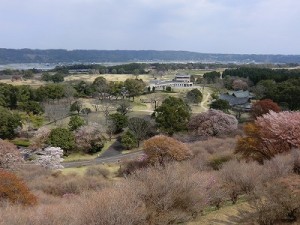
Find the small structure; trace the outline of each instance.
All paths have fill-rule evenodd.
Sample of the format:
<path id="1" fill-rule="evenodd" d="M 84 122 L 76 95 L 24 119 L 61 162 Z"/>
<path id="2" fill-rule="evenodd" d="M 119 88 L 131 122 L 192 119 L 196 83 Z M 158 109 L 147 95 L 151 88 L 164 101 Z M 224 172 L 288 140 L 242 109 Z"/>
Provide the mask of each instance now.
<path id="1" fill-rule="evenodd" d="M 220 99 L 228 101 L 230 106 L 237 109 L 244 111 L 250 111 L 251 107 L 251 100 L 253 97 L 249 91 L 238 90 L 240 91 L 228 91 L 227 93 L 221 94 L 220 93 L 219 99 Z"/>
<path id="2" fill-rule="evenodd" d="M 191 87 L 193 86 L 193 82 L 191 82 L 191 75 L 177 74 L 173 80 L 151 80 L 149 86 L 151 90 L 154 88 L 157 90 L 165 90 L 167 86 L 168 87 L 182 88 Z"/>

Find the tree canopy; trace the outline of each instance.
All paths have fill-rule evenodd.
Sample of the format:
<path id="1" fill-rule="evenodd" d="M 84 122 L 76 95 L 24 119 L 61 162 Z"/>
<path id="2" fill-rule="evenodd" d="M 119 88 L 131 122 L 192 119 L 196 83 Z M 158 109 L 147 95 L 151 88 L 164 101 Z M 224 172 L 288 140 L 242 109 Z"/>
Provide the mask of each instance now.
<path id="1" fill-rule="evenodd" d="M 186 97 L 187 98 L 188 102 L 196 104 L 200 103 L 202 100 L 203 96 L 200 90 L 196 88 L 194 89 L 193 89 L 187 92 Z"/>
<path id="2" fill-rule="evenodd" d="M 20 115 L 0 106 L 0 138 L 4 139 L 9 138 L 9 139 L 14 137 L 16 133 L 15 129 L 22 126 L 21 119 Z"/>
<path id="3" fill-rule="evenodd" d="M 156 108 L 153 114 L 154 117 L 159 129 L 163 132 L 167 133 L 171 135 L 175 133 L 176 132 L 182 131 L 187 129 L 187 124 L 190 118 L 191 114 L 191 110 L 189 106 L 182 99 L 170 96 L 164 100 L 160 106 Z"/>

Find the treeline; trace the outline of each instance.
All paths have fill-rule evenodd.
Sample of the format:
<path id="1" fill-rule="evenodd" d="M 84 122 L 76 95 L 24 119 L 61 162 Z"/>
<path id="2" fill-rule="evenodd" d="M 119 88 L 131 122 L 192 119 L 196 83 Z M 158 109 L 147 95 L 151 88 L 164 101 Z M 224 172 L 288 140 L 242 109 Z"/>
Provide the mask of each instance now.
<path id="1" fill-rule="evenodd" d="M 79 64 L 64 66 L 58 66 L 52 71 L 66 73 L 71 71 L 72 70 L 89 70 L 92 72 L 93 70 L 102 74 L 145 74 L 147 73 L 146 69 L 149 68 L 149 64 L 139 63 L 129 63 L 131 64 L 126 64 L 111 66 L 106 66 L 98 64 Z"/>
<path id="2" fill-rule="evenodd" d="M 228 76 L 232 76 L 239 77 L 248 78 L 255 84 L 262 80 L 267 80 L 271 79 L 277 82 L 282 82 L 287 80 L 291 78 L 299 78 L 300 76 L 300 70 L 298 69 L 290 69 L 292 70 L 284 69 L 275 69 L 263 68 L 243 67 L 239 67 L 241 68 L 231 69 L 226 69 L 223 73 L 223 77 Z"/>
<path id="3" fill-rule="evenodd" d="M 138 72 L 141 74 L 145 74 L 149 72 L 149 70 L 153 70 L 165 72 L 171 70 L 192 70 L 196 69 L 203 70 L 214 70 L 222 68 L 226 68 L 235 69 L 238 65 L 230 63 L 229 64 L 217 63 L 159 63 L 130 63 L 128 64 L 124 64 L 112 66 L 106 66 L 99 64 L 79 64 L 64 66 L 58 66 L 52 71 L 58 72 L 58 71 L 66 73 L 70 70 L 94 70 L 99 71 L 100 74 L 108 73 L 117 74 L 115 73 L 122 74 L 134 74 Z M 259 68 L 272 68 L 289 67 L 293 67 L 298 65 L 296 64 L 249 64 L 244 66 L 244 68 L 254 69 Z"/>
<path id="4" fill-rule="evenodd" d="M 298 110 L 300 109 L 300 78 L 293 78 L 282 82 L 276 82 L 272 80 L 264 80 L 259 82 L 257 86 L 257 89 L 261 89 L 261 90 L 264 94 L 264 98 L 268 99 L 272 99 L 273 101 L 278 103 L 283 109 Z"/>

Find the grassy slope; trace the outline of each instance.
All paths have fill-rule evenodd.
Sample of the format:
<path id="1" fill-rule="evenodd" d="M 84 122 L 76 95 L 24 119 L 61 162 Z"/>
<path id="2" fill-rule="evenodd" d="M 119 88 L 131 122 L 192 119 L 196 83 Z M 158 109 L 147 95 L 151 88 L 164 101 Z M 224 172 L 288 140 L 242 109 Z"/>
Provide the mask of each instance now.
<path id="1" fill-rule="evenodd" d="M 204 211 L 204 215 L 198 217 L 193 221 L 187 223 L 184 225 L 236 225 L 241 223 L 237 222 L 238 219 L 239 221 L 239 212 L 242 211 L 251 211 L 251 208 L 249 204 L 243 200 L 241 200 L 236 203 L 238 204 L 233 205 L 229 203 L 218 210 L 216 210 L 208 209 L 205 213 Z"/>

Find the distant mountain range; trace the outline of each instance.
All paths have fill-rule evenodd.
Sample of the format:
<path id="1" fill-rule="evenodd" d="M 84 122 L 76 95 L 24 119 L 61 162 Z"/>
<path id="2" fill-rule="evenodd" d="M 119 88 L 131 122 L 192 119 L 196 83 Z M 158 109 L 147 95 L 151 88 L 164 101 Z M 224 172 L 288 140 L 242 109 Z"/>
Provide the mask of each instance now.
<path id="1" fill-rule="evenodd" d="M 10 49 L 0 48 L 0 64 L 25 63 L 96 63 L 119 62 L 193 62 L 216 63 L 300 63 L 300 55 L 275 55 L 241 54 L 217 54 L 201 53 L 185 51 L 166 51 L 144 50 L 71 50 L 73 51 L 59 49 L 53 50 L 14 49 Z"/>

